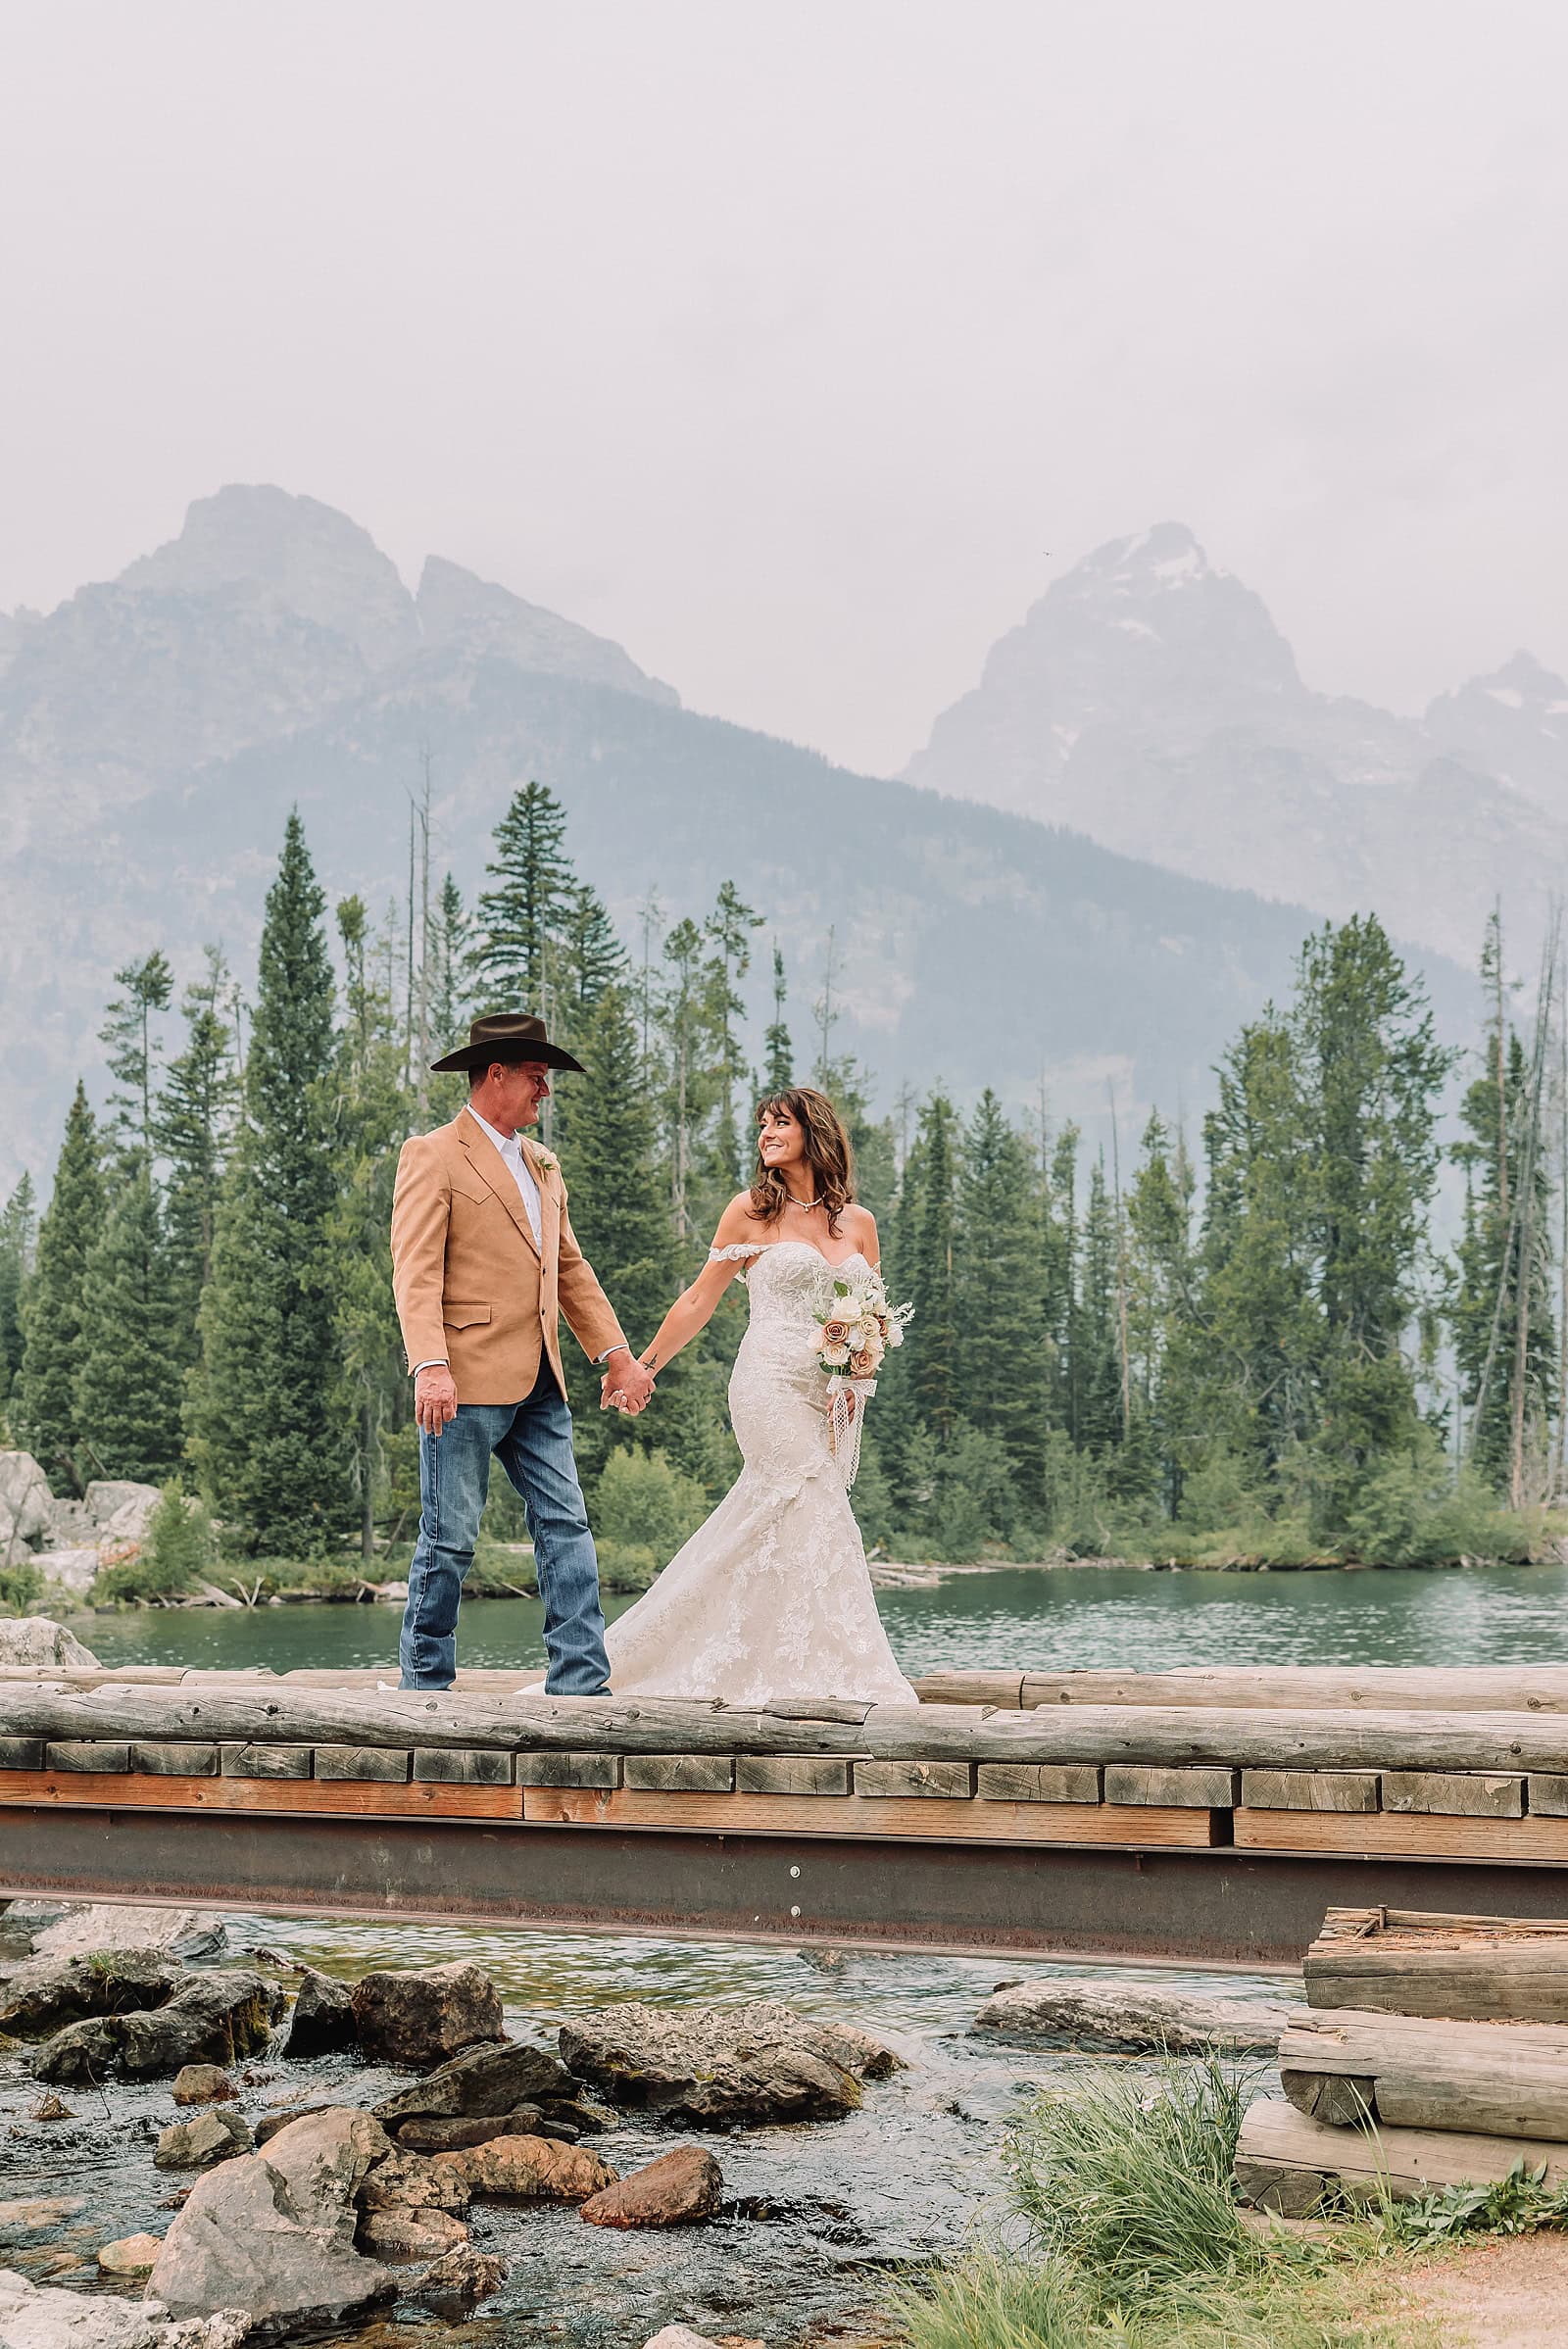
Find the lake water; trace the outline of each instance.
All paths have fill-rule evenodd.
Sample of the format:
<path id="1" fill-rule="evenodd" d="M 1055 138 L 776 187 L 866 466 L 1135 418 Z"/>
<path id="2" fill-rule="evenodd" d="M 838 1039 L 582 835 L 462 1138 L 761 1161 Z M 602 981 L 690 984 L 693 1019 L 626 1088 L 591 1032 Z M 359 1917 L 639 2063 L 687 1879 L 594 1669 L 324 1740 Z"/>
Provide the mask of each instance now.
<path id="1" fill-rule="evenodd" d="M 624 2236 L 583 2227 L 572 2212 L 474 2210 L 474 2239 L 512 2263 L 507 2289 L 465 2329 L 471 2340 L 515 2349 L 546 2339 L 593 2349 L 635 2349 L 667 2321 L 776 2345 L 856 2338 L 855 2310 L 874 2308 L 885 2269 L 951 2251 L 997 2201 L 1004 2131 L 1029 2092 L 1090 2059 L 999 2045 L 972 2032 L 973 2016 L 999 1976 L 996 1962 L 853 1952 L 834 1965 L 782 1949 L 437 1927 L 235 1918 L 229 1925 L 236 1951 L 259 1938 L 336 1974 L 472 1958 L 497 1981 L 517 2034 L 546 2036 L 569 2013 L 628 1998 L 715 2006 L 767 1997 L 884 2032 L 908 2058 L 908 2070 L 869 2088 L 862 2113 L 822 2128 L 744 2129 L 713 2140 L 731 2199 L 749 2207 L 702 2228 Z M 903 1668 L 1154 1668 L 1200 1664 L 1485 1664 L 1568 1662 L 1568 1567 L 1460 1571 L 1233 1575 L 1097 1569 L 1019 1569 L 957 1577 L 933 1589 L 882 1591 L 878 1603 Z M 166 2083 L 77 2099 L 77 2125 L 24 2126 L 35 2092 L 17 2059 L 0 2056 L 0 2123 L 13 2122 L 1 2163 L 12 2195 L 91 2190 L 87 2209 L 31 2251 L 3 2254 L 20 2265 L 167 2223 L 168 2177 L 150 2169 L 151 2137 L 172 2115 Z M 386 1606 L 284 1606 L 243 1612 L 163 1611 L 78 1618 L 73 1627 L 103 1661 L 231 1666 L 394 1666 L 398 1614 Z M 468 1665 L 532 1667 L 544 1661 L 536 1604 L 480 1600 L 463 1609 L 459 1653 Z M 254 2120 L 291 2077 L 318 2093 L 369 2102 L 373 2083 L 333 2061 L 314 2068 L 266 2068 L 241 2102 Z M 669 2140 L 631 2121 L 601 2144 L 622 2172 L 665 2149 Z M 446 2329 L 406 2312 L 363 2336 L 363 2349 L 443 2339 Z M 1278 1996 L 1278 1982 L 1226 1977 L 1211 1985 L 1234 1995 Z M 1082 1970 L 1008 1961 L 1008 1978 Z M 85 2289 L 93 2277 L 86 2265 L 58 2280 Z"/>

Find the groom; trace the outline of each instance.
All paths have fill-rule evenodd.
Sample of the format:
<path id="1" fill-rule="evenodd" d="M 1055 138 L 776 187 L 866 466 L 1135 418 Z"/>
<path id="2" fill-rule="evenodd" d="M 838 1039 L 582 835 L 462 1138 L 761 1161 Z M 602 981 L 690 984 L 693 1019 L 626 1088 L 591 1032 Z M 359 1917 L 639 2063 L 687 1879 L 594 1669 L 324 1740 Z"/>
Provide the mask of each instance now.
<path id="1" fill-rule="evenodd" d="M 571 1230 L 560 1169 L 552 1155 L 520 1138 L 549 1095 L 551 1069 L 582 1070 L 534 1016 L 496 1013 L 473 1022 L 468 1043 L 432 1063 L 434 1070 L 468 1073 L 469 1102 L 449 1125 L 406 1141 L 399 1159 L 392 1216 L 393 1286 L 419 1426 L 421 1513 L 400 1643 L 402 1688 L 448 1688 L 456 1671 L 456 1627 L 462 1584 L 472 1560 L 494 1454 L 525 1502 L 544 1606 L 548 1694 L 601 1694 L 610 1681 L 595 1551 L 578 1480 L 557 1336 L 562 1313 L 590 1358 L 607 1366 L 601 1403 L 639 1411 L 653 1391 Z"/>

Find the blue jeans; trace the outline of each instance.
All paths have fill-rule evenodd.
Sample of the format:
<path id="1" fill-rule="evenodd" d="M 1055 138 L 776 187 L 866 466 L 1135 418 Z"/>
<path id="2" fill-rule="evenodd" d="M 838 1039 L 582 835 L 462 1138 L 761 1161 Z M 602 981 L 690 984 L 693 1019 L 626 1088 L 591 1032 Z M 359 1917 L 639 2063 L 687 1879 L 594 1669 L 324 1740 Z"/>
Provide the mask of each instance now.
<path id="1" fill-rule="evenodd" d="M 421 1513 L 400 1642 L 401 1683 L 404 1688 L 443 1688 L 452 1686 L 456 1669 L 456 1628 L 463 1582 L 471 1564 L 494 1454 L 524 1502 L 534 1544 L 537 1581 L 544 1602 L 549 1694 L 593 1694 L 608 1688 L 609 1673 L 596 1555 L 571 1447 L 571 1415 L 546 1356 L 531 1395 L 516 1405 L 462 1405 L 439 1438 L 420 1432 Z"/>

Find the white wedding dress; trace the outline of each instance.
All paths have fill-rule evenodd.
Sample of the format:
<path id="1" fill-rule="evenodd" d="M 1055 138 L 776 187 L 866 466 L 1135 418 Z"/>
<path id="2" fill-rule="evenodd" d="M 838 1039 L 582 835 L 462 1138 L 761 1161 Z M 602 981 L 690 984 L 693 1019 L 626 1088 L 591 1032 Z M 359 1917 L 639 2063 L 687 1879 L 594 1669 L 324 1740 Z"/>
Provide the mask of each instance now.
<path id="1" fill-rule="evenodd" d="M 866 1259 L 854 1255 L 835 1266 L 809 1242 L 785 1242 L 711 1250 L 710 1260 L 748 1260 L 749 1320 L 728 1388 L 731 1421 L 745 1463 L 736 1484 L 640 1599 L 608 1632 L 613 1693 L 711 1698 L 749 1707 L 775 1698 L 819 1697 L 913 1704 L 916 1693 L 900 1672 L 879 1618 L 860 1535 L 829 1440 L 826 1412 L 828 1382 L 816 1359 L 821 1338 L 817 1316 L 831 1297 L 834 1272 Z"/>

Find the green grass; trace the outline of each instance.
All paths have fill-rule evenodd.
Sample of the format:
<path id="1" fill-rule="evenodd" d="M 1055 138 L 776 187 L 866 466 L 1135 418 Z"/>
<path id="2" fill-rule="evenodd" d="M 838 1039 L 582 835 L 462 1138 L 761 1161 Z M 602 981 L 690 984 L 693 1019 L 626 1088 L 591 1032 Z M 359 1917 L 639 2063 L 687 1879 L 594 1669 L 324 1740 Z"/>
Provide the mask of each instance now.
<path id="1" fill-rule="evenodd" d="M 1006 2208 L 995 2241 L 893 2293 L 890 2304 L 914 2349 L 1367 2349 L 1421 2340 L 1424 2333 L 1375 2312 L 1379 2293 L 1369 2263 L 1395 2245 L 1377 2223 L 1348 2226 L 1334 2249 L 1276 2229 L 1261 2235 L 1244 2224 L 1233 2178 L 1236 2137 L 1250 2093 L 1248 2078 L 1215 2058 L 1203 2062 L 1087 2072 L 1038 2099 L 1006 2142 Z"/>

